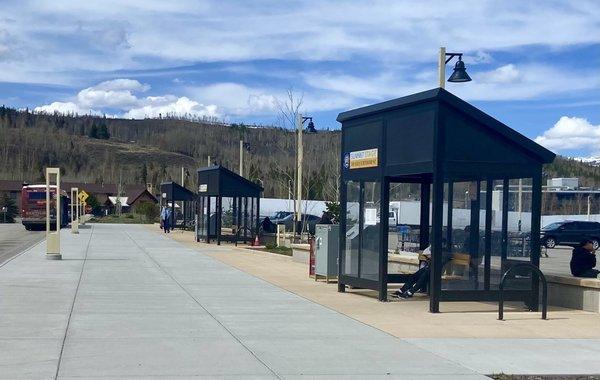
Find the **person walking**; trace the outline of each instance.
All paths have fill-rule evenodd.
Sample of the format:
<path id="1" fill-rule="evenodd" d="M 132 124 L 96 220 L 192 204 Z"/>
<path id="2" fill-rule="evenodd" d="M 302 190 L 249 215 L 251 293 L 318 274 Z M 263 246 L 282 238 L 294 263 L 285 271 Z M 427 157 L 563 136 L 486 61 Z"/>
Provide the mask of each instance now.
<path id="1" fill-rule="evenodd" d="M 161 220 L 161 228 L 162 226 L 164 232 L 167 233 L 169 232 L 169 223 L 170 219 L 169 214 L 169 210 L 167 206 L 163 206 L 161 210 L 160 218 Z"/>

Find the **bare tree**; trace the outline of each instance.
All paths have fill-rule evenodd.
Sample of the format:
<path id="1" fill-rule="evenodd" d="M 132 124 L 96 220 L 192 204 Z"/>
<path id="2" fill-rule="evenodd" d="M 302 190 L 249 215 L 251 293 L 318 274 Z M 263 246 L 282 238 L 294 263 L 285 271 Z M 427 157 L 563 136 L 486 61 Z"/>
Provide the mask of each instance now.
<path id="1" fill-rule="evenodd" d="M 296 130 L 296 121 L 303 103 L 303 95 L 297 96 L 292 88 L 289 88 L 286 92 L 286 97 L 283 101 L 276 98 L 276 104 L 279 112 L 278 117 L 278 123 L 281 128 L 294 131 L 294 158 L 295 156 L 294 162 L 296 163 L 298 159 L 298 135 Z M 297 170 L 293 170 L 294 175 L 292 180 L 294 190 L 297 186 L 298 176 Z M 295 190 L 293 193 L 293 207 L 294 213 L 296 212 L 298 199 Z M 296 223 L 294 222 L 293 225 L 293 236 L 296 236 Z M 286 173 L 286 170 L 275 169 L 280 173 Z M 278 166 L 277 162 L 274 166 Z M 297 219 L 294 216 L 294 221 Z"/>

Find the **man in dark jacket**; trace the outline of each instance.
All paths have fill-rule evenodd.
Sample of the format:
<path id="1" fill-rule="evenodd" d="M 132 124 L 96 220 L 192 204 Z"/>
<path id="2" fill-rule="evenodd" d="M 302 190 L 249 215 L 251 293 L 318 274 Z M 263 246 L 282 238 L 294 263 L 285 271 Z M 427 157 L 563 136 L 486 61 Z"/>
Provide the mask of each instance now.
<path id="1" fill-rule="evenodd" d="M 593 246 L 593 242 L 590 240 L 584 240 L 579 247 L 574 248 L 572 252 L 572 257 L 570 262 L 570 266 L 572 274 L 577 277 L 594 278 L 600 278 L 600 271 L 594 268 L 596 265 L 596 258 Z"/>

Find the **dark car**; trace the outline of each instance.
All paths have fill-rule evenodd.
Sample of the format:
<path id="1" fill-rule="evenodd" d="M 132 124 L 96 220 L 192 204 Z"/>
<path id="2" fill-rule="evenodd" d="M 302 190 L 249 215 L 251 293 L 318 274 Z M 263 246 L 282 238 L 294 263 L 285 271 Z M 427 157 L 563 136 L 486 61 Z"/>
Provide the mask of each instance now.
<path id="1" fill-rule="evenodd" d="M 549 224 L 541 229 L 541 242 L 548 248 L 553 248 L 558 245 L 577 246 L 583 239 L 591 239 L 595 250 L 600 246 L 600 222 L 584 221 L 563 221 Z"/>
<path id="2" fill-rule="evenodd" d="M 302 219 L 303 223 L 306 223 L 307 227 L 309 233 L 314 235 L 315 231 L 316 225 L 322 217 L 308 214 L 302 214 Z M 293 213 L 280 220 L 279 219 L 277 224 L 284 224 L 287 231 L 292 231 L 293 227 L 294 219 L 294 215 Z"/>

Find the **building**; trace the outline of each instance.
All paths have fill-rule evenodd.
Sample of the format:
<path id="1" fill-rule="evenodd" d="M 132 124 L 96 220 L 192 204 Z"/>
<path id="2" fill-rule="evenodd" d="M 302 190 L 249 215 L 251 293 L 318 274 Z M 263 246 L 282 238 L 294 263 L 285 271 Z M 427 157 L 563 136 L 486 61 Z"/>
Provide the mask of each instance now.
<path id="1" fill-rule="evenodd" d="M 103 213 L 111 212 L 114 206 L 112 206 L 109 197 L 113 197 L 118 195 L 118 185 L 114 184 L 102 184 L 62 181 L 60 187 L 70 194 L 70 189 L 74 187 L 83 190 L 97 199 L 102 208 Z M 151 202 L 157 205 L 158 199 L 154 193 L 153 186 L 149 183 L 147 186 L 141 185 L 127 185 L 123 186 L 123 193 L 122 197 L 127 197 L 130 208 L 132 211 L 143 202 Z M 28 182 L 8 180 L 0 180 L 0 196 L 7 194 L 15 201 L 20 211 L 21 209 L 21 191 L 23 186 L 35 182 Z"/>

